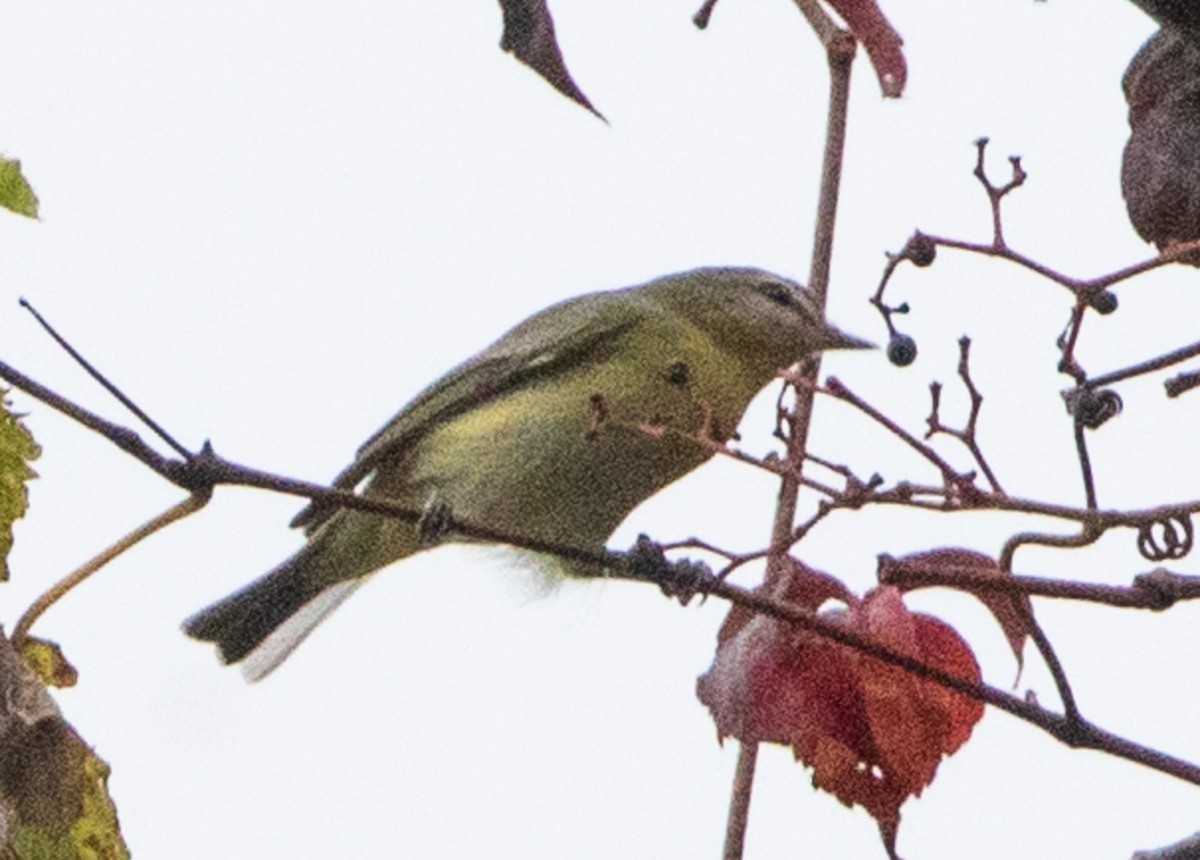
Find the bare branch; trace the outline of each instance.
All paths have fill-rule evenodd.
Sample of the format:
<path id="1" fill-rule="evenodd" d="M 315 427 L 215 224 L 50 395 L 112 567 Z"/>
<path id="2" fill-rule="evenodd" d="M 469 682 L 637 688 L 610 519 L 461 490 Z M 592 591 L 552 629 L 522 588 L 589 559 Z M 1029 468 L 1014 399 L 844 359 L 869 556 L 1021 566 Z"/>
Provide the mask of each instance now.
<path id="1" fill-rule="evenodd" d="M 985 153 L 989 141 L 987 137 L 981 137 L 975 143 L 977 150 L 977 161 L 973 174 L 980 182 L 988 196 L 992 213 L 993 227 L 993 240 L 992 247 L 996 249 L 1005 249 L 1006 245 L 1003 235 L 1001 212 L 1001 201 L 1008 194 L 1025 183 L 1027 175 L 1022 166 L 1019 156 L 1010 156 L 1009 160 L 1012 170 L 1012 175 L 1009 181 L 1001 186 L 994 185 L 987 175 L 985 165 Z"/>
<path id="2" fill-rule="evenodd" d="M 978 418 L 983 402 L 983 397 L 974 384 L 969 372 L 969 357 L 970 339 L 964 336 L 959 340 L 960 354 L 958 373 L 968 391 L 971 401 L 971 406 L 966 426 L 961 430 L 947 427 L 941 422 L 939 412 L 941 387 L 940 383 L 931 383 L 931 413 L 927 419 L 928 429 L 926 439 L 937 433 L 943 433 L 959 440 L 968 448 L 973 458 L 984 474 L 995 493 L 1004 495 L 1004 492 L 978 444 L 976 432 Z"/>
<path id="3" fill-rule="evenodd" d="M 1130 586 L 1117 586 L 1100 583 L 1088 583 L 1023 574 L 1007 575 L 983 572 L 974 568 L 939 565 L 936 569 L 905 560 L 895 559 L 880 567 L 880 582 L 906 589 L 918 587 L 946 587 L 975 593 L 985 591 L 1088 602 L 1120 608 L 1135 608 L 1161 612 L 1179 602 L 1200 599 L 1200 576 L 1173 572 L 1160 568 L 1134 576 Z"/>

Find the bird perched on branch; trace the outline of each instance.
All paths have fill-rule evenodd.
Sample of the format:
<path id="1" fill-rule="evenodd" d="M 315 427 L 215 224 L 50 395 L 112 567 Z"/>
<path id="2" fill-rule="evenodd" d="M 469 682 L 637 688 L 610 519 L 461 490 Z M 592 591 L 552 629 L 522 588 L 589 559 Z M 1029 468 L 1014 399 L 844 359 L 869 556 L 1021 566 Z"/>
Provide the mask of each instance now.
<path id="1" fill-rule="evenodd" d="M 432 500 L 447 507 L 453 519 L 486 527 L 497 533 L 595 553 L 636 505 L 706 461 L 734 432 L 751 399 L 782 370 L 815 351 L 868 345 L 827 325 L 811 291 L 785 278 L 752 268 L 700 268 L 633 287 L 572 298 L 532 316 L 423 391 L 361 447 L 354 462 L 333 482 L 335 487 L 420 508 Z M 295 519 L 309 535 L 306 545 L 274 570 L 184 622 L 186 633 L 216 643 L 225 662 L 242 662 L 245 676 L 257 680 L 277 666 L 305 636 L 374 571 L 425 548 L 417 524 L 396 518 L 314 502 Z M 538 558 L 568 574 L 584 562 Z"/>

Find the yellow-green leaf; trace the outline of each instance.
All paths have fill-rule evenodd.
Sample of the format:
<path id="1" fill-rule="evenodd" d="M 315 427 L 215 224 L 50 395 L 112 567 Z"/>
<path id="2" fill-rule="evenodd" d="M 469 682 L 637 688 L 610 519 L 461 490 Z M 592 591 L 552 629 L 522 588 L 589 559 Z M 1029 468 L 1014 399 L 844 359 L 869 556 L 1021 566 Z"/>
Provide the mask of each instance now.
<path id="1" fill-rule="evenodd" d="M 32 188 L 21 172 L 21 163 L 17 160 L 11 160 L 0 157 L 0 205 L 16 213 L 32 218 L 38 218 L 39 202 Z"/>
<path id="2" fill-rule="evenodd" d="M 9 411 L 7 402 L 0 397 L 0 581 L 6 581 L 8 577 L 7 557 L 13 541 L 12 523 L 24 515 L 28 502 L 26 482 L 36 477 L 36 473 L 27 464 L 40 455 L 40 448 L 18 418 Z"/>
<path id="3" fill-rule="evenodd" d="M 20 643 L 19 650 L 25 661 L 45 685 L 60 688 L 72 687 L 77 683 L 78 673 L 72 664 L 66 659 L 57 643 L 27 635 Z"/>
<path id="4" fill-rule="evenodd" d="M 62 717 L 56 704 L 29 666 L 18 656 L 7 639 L 0 635 L 0 686 L 7 692 L 0 704 L 0 842 L 0 856 L 7 860 L 128 860 L 129 854 L 120 833 L 116 811 L 107 791 L 109 768 Z"/>

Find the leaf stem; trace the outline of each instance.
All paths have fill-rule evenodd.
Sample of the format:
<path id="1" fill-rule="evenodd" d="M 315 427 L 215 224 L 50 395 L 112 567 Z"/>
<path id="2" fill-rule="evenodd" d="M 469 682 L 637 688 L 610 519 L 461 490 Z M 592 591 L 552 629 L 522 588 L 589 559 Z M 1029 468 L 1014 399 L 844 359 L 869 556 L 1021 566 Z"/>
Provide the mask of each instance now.
<path id="1" fill-rule="evenodd" d="M 194 493 L 185 500 L 173 506 L 128 534 L 55 584 L 35 600 L 25 611 L 15 625 L 11 639 L 13 646 L 19 649 L 34 622 L 67 593 L 124 552 L 156 532 L 204 507 L 210 497 L 210 493 Z"/>

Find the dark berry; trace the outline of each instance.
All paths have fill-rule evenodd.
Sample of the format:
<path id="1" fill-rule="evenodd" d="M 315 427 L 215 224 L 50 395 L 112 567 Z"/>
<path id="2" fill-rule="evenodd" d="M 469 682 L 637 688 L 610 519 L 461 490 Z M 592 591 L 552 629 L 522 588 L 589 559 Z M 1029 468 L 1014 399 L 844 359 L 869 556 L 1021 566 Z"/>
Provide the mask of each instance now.
<path id="1" fill-rule="evenodd" d="M 1093 293 L 1089 298 L 1089 303 L 1092 308 L 1102 315 L 1108 315 L 1115 311 L 1118 307 L 1118 300 L 1116 294 L 1108 290 Z"/>
<path id="2" fill-rule="evenodd" d="M 935 261 L 937 251 L 936 244 L 927 236 L 918 232 L 913 235 L 908 242 L 905 256 L 915 265 L 919 267 L 927 267 Z"/>
<path id="3" fill-rule="evenodd" d="M 894 366 L 903 367 L 910 365 L 917 356 L 917 346 L 915 341 L 911 336 L 904 334 L 896 334 L 890 339 L 887 349 L 887 357 Z"/>

